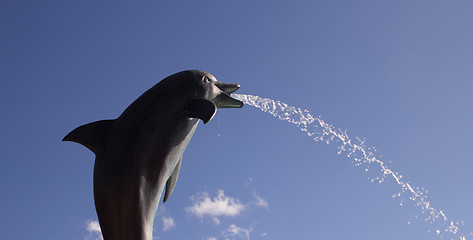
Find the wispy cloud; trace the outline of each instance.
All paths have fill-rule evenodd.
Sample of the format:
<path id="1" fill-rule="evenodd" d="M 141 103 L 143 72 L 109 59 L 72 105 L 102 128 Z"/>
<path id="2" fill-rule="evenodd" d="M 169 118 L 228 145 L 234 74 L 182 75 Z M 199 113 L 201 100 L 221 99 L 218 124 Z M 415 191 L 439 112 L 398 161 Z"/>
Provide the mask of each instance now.
<path id="1" fill-rule="evenodd" d="M 167 217 L 165 216 L 161 218 L 161 220 L 163 224 L 163 226 L 162 231 L 165 232 L 176 226 L 176 225 L 173 218 L 171 217 Z"/>
<path id="2" fill-rule="evenodd" d="M 215 237 L 211 237 L 207 238 L 207 240 L 217 240 L 217 238 Z"/>
<path id="3" fill-rule="evenodd" d="M 247 187 L 249 187 L 252 183 L 253 180 L 252 177 L 249 177 L 247 182 L 246 182 L 244 186 Z"/>
<path id="4" fill-rule="evenodd" d="M 103 239 L 100 226 L 98 221 L 92 220 L 87 220 L 86 223 L 86 229 L 88 233 L 88 235 L 83 239 L 86 240 L 103 240 Z"/>
<path id="5" fill-rule="evenodd" d="M 260 196 L 255 192 L 253 192 L 253 195 L 255 199 L 255 205 L 260 207 L 267 208 L 268 208 L 268 204 L 269 205 L 267 201 Z"/>
<path id="6" fill-rule="evenodd" d="M 236 226 L 235 224 L 231 224 L 223 233 L 223 234 L 227 239 L 231 238 L 235 240 L 250 240 L 250 236 L 251 228 L 248 229 Z"/>
<path id="7" fill-rule="evenodd" d="M 248 180 L 245 184 L 246 189 L 247 188 L 251 188 L 253 193 L 253 197 L 256 199 L 252 203 L 253 206 L 262 207 L 268 209 L 269 203 L 268 205 L 268 201 L 267 201 L 256 193 L 255 187 L 253 187 L 253 178 L 251 177 L 250 176 Z"/>
<path id="8" fill-rule="evenodd" d="M 184 209 L 189 213 L 191 213 L 200 218 L 207 216 L 211 217 L 215 221 L 216 225 L 220 223 L 218 217 L 223 216 L 235 216 L 240 214 L 246 207 L 245 205 L 240 203 L 240 200 L 231 197 L 225 196 L 224 191 L 219 189 L 216 197 L 211 198 L 207 192 L 204 192 L 191 197 L 191 199 L 194 203 L 194 205 Z"/>

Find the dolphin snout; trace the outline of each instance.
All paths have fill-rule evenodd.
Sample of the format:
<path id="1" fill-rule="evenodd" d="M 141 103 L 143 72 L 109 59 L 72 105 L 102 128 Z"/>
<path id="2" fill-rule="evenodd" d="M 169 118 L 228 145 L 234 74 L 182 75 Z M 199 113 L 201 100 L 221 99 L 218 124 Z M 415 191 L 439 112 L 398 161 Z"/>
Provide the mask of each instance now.
<path id="1" fill-rule="evenodd" d="M 240 85 L 238 84 L 231 84 L 220 82 L 215 82 L 214 84 L 221 90 L 226 93 L 229 94 L 234 92 L 240 88 Z"/>

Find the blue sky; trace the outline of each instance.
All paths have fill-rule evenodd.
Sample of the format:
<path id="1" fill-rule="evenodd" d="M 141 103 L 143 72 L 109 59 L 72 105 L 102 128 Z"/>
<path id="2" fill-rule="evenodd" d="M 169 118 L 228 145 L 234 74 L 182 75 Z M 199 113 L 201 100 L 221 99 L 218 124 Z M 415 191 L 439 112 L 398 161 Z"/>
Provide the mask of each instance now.
<path id="1" fill-rule="evenodd" d="M 2 110 L 0 142 L 1 160 L 0 239 L 96 239 L 96 229 L 92 187 L 93 153 L 80 145 L 60 141 L 71 129 L 96 120 L 115 118 L 142 93 L 168 75 L 187 69 L 200 69 L 210 72 L 221 81 L 239 83 L 242 88 L 237 92 L 276 99 L 307 110 L 338 128 L 346 129 L 350 136 L 366 137 L 366 145 L 376 147 L 382 160 L 415 186 L 427 188 L 432 206 L 445 211 L 449 221 L 465 221 L 457 235 L 447 235 L 442 239 L 458 239 L 473 232 L 472 147 L 473 97 L 473 2 L 465 1 L 187 1 L 130 3 L 119 1 L 4 1 L 0 3 L 1 52 L 0 57 L 0 106 Z M 400 207 L 400 199 L 392 199 L 400 189 L 390 177 L 382 184 L 369 182 L 378 173 L 353 166 L 352 161 L 338 154 L 336 144 L 316 143 L 292 125 L 250 106 L 239 109 L 221 109 L 208 125 L 200 124 L 184 155 L 182 168 L 174 193 L 166 204 L 161 204 L 154 230 L 159 239 L 433 239 L 439 224 L 424 224 L 420 211 L 407 201 Z"/>

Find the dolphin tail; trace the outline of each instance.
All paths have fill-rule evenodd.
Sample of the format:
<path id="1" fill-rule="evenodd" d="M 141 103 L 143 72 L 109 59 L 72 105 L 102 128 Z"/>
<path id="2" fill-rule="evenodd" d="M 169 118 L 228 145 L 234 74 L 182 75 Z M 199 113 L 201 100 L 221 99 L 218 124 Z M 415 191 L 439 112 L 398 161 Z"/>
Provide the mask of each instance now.
<path id="1" fill-rule="evenodd" d="M 180 169 L 182 161 L 182 156 L 180 159 L 166 183 L 166 188 L 165 195 L 163 199 L 163 202 L 166 202 L 172 193 L 177 181 L 178 176 Z"/>
<path id="2" fill-rule="evenodd" d="M 102 120 L 80 126 L 75 129 L 65 136 L 61 141 L 70 141 L 78 143 L 83 145 L 96 154 L 99 149 L 109 134 L 109 133 L 113 126 L 115 120 Z"/>

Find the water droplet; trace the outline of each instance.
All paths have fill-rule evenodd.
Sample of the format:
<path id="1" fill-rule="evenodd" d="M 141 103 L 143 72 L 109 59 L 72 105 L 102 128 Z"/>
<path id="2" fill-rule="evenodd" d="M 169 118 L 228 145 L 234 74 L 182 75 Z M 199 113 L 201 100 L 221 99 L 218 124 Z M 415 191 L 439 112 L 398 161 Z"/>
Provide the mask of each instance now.
<path id="1" fill-rule="evenodd" d="M 392 170 L 382 161 L 383 154 L 375 155 L 377 151 L 375 147 L 365 147 L 366 139 L 357 137 L 351 139 L 348 135 L 347 131 L 336 128 L 332 125 L 325 122 L 320 115 L 315 118 L 309 111 L 294 107 L 282 102 L 256 96 L 240 94 L 232 94 L 232 96 L 248 105 L 258 108 L 263 112 L 267 112 L 279 119 L 293 124 L 308 135 L 311 136 L 316 135 L 312 139 L 317 142 L 322 140 L 327 144 L 333 143 L 339 144 L 339 155 L 342 151 L 348 151 L 346 158 L 351 159 L 354 166 L 359 166 L 363 164 L 368 164 L 372 168 L 380 169 L 381 177 L 369 178 L 372 183 L 376 179 L 382 184 L 385 178 L 391 176 L 400 188 L 400 192 L 392 196 L 394 198 L 404 196 L 411 201 L 419 208 L 422 215 L 426 215 L 425 221 L 432 223 L 436 222 L 436 227 L 441 226 L 446 233 L 457 234 L 459 224 L 452 221 L 447 223 L 447 218 L 444 212 L 433 207 L 429 201 L 427 201 L 429 191 L 423 188 L 417 187 L 406 181 L 402 175 Z M 461 234 L 460 240 L 466 240 L 465 236 Z M 442 231 L 438 229 L 434 231 L 439 235 Z M 404 198 L 401 198 L 400 206 L 403 205 Z M 363 169 L 367 172 L 369 167 Z M 470 231 L 469 236 L 473 236 Z"/>

